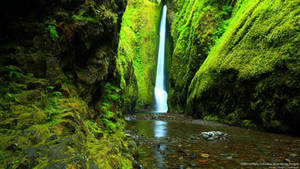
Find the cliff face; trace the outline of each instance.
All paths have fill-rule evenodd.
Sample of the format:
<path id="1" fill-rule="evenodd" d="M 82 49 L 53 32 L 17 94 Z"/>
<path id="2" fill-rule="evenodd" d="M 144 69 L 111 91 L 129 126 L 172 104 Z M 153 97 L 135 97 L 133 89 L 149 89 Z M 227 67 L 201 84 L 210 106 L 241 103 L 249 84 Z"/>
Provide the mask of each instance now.
<path id="1" fill-rule="evenodd" d="M 117 51 L 121 18 L 126 5 L 123 1 L 100 1 L 87 0 L 25 1 L 20 2 L 13 0 L 6 5 L 1 5 L 0 52 L 0 91 L 1 95 L 0 106 L 0 168 L 127 168 L 132 165 L 133 157 L 127 153 L 132 151 L 133 145 L 128 145 L 123 131 L 124 121 L 121 117 L 122 100 L 119 96 L 122 92 L 119 88 L 121 77 L 116 67 Z"/>
<path id="2" fill-rule="evenodd" d="M 146 109 L 151 110 L 153 105 L 153 94 L 155 81 L 157 56 L 158 48 L 159 30 L 161 10 L 160 2 L 152 2 L 148 0 L 129 0 L 122 21 L 120 36 L 120 41 L 118 51 L 118 65 L 121 75 L 121 88 L 125 90 L 124 99 L 126 107 L 130 107 L 128 111 L 132 111 L 134 108 L 139 109 Z"/>
<path id="3" fill-rule="evenodd" d="M 299 2 L 295 1 L 266 0 L 244 1 L 246 0 L 200 2 L 199 1 L 178 1 L 177 11 L 173 23 L 172 34 L 175 44 L 172 67 L 173 71 L 171 75 L 171 85 L 174 91 L 170 93 L 169 102 L 173 105 L 180 104 L 186 113 L 206 119 L 217 120 L 227 123 L 241 125 L 249 127 L 257 127 L 291 132 L 295 132 L 299 125 L 300 83 L 299 51 L 297 47 L 299 43 L 299 7 Z M 186 69 L 185 64 L 176 64 L 183 60 L 191 67 Z M 189 17 L 181 17 L 193 12 L 195 13 Z M 219 15 L 223 16 L 220 20 L 216 19 Z M 187 102 L 181 99 L 183 97 L 187 98 Z M 178 79 L 183 76 L 185 80 Z M 200 12 L 194 12 L 201 8 Z M 177 27 L 181 31 L 176 31 Z"/>
<path id="4" fill-rule="evenodd" d="M 170 72 L 170 87 L 168 101 L 170 106 L 170 111 L 183 111 L 186 104 L 187 92 L 192 79 L 199 68 L 207 56 L 210 49 L 214 44 L 216 39 L 220 36 L 221 32 L 218 32 L 218 29 L 222 23 L 221 22 L 230 16 L 230 12 L 231 7 L 229 2 L 220 1 L 196 0 L 192 1 L 179 0 L 170 2 L 171 11 L 170 13 L 169 20 L 172 25 L 171 28 L 171 35 L 173 39 L 174 50 L 172 56 L 172 64 Z M 173 4 L 177 4 L 177 7 L 173 7 Z M 174 11 L 176 11 L 174 15 Z"/>

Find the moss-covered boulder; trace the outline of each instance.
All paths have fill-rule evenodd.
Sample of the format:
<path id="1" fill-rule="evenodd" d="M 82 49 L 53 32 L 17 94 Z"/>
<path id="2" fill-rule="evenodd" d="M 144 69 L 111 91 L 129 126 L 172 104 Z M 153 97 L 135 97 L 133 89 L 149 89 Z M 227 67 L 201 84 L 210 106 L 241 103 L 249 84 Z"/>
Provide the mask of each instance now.
<path id="1" fill-rule="evenodd" d="M 124 14 L 122 19 L 122 23 L 120 35 L 120 40 L 118 50 L 118 57 L 117 61 L 118 71 L 121 76 L 121 88 L 125 90 L 124 97 L 124 103 L 128 109 L 128 111 L 132 111 L 135 105 L 137 109 L 151 109 L 153 105 L 153 94 L 155 81 L 156 61 L 158 50 L 159 29 L 161 10 L 160 2 L 155 2 L 147 0 L 129 0 Z"/>
<path id="2" fill-rule="evenodd" d="M 271 129 L 278 131 L 285 131 L 298 133 L 300 114 L 300 85 L 300 57 L 298 48 L 299 44 L 299 2 L 293 0 L 289 1 L 271 0 L 255 0 L 251 1 L 241 0 L 237 0 L 233 7 L 232 17 L 226 21 L 227 25 L 224 25 L 224 33 L 216 43 L 203 63 L 198 70 L 189 87 L 189 91 L 186 110 L 187 113 L 197 117 L 216 116 L 220 120 L 230 124 L 247 125 L 255 126 Z"/>

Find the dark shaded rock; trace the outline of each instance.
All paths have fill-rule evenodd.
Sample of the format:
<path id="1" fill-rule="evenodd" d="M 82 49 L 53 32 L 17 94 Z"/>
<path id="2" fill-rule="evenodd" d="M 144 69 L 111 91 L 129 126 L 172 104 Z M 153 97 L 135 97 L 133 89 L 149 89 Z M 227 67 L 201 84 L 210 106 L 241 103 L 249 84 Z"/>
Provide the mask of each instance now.
<path id="1" fill-rule="evenodd" d="M 42 84 L 38 82 L 34 83 L 36 82 L 32 82 L 28 84 L 27 85 L 27 89 L 30 90 L 40 88 L 42 87 Z"/>
<path id="2" fill-rule="evenodd" d="M 60 74 L 59 58 L 55 57 L 47 57 L 46 60 L 46 78 L 50 80 L 50 83 L 54 83 L 58 80 L 59 80 L 58 78 Z"/>
<path id="3" fill-rule="evenodd" d="M 63 128 L 63 132 L 65 133 L 69 133 L 74 134 L 76 130 L 75 126 L 70 122 L 68 121 L 63 121 L 65 122 L 61 122 L 60 124 Z"/>

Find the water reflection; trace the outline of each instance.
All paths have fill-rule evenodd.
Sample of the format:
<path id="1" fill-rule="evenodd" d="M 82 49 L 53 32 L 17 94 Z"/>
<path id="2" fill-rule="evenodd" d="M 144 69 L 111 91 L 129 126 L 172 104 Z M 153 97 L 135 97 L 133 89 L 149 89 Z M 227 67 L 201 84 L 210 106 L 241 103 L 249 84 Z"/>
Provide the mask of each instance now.
<path id="1" fill-rule="evenodd" d="M 164 137 L 166 136 L 167 128 L 167 122 L 163 121 L 154 121 L 154 136 L 157 138 Z"/>
<path id="2" fill-rule="evenodd" d="M 152 120 L 132 120 L 128 122 L 128 129 L 137 134 L 141 134 L 137 140 L 139 144 L 139 157 L 138 161 L 146 168 L 189 168 L 243 168 L 240 163 L 250 163 L 256 161 L 280 163 L 287 161 L 296 162 L 300 161 L 300 138 L 255 131 L 236 127 L 204 125 L 188 123 L 168 122 Z M 221 131 L 229 134 L 229 136 L 226 140 L 212 141 L 207 141 L 197 136 L 204 131 Z M 208 154 L 209 158 L 203 157 L 202 154 Z M 259 168 L 266 168 L 263 166 Z"/>
<path id="3" fill-rule="evenodd" d="M 167 122 L 163 121 L 154 121 L 154 137 L 158 139 L 161 138 L 166 137 L 167 133 Z M 161 153 L 161 151 L 166 149 L 166 145 L 164 144 L 160 144 L 158 149 L 154 149 L 154 153 L 156 156 L 155 161 L 156 159 L 156 166 L 159 168 L 163 168 L 164 161 L 164 157 Z"/>

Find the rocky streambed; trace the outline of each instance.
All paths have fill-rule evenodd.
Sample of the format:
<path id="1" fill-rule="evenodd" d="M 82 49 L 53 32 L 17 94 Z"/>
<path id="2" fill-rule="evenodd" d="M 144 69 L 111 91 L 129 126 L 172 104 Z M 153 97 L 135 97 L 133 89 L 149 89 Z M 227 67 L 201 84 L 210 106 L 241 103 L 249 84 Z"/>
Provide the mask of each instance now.
<path id="1" fill-rule="evenodd" d="M 300 138 L 251 130 L 243 128 L 234 127 L 210 121 L 194 120 L 187 118 L 181 115 L 167 114 L 149 114 L 144 114 L 126 115 L 127 123 L 128 123 L 126 133 L 127 137 L 133 138 L 136 142 L 138 146 L 138 165 L 134 166 L 137 168 L 203 168 L 294 168 L 299 168 L 300 155 Z"/>

